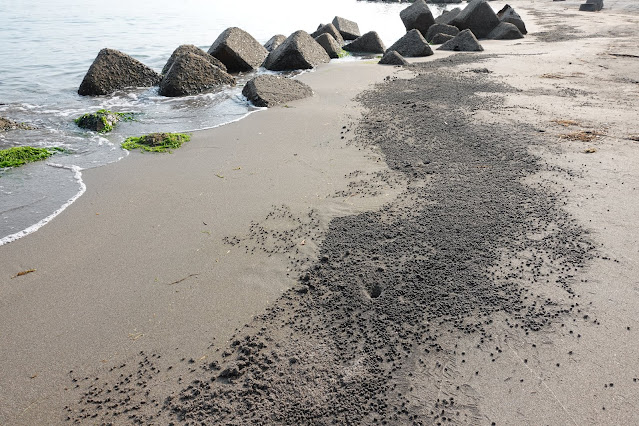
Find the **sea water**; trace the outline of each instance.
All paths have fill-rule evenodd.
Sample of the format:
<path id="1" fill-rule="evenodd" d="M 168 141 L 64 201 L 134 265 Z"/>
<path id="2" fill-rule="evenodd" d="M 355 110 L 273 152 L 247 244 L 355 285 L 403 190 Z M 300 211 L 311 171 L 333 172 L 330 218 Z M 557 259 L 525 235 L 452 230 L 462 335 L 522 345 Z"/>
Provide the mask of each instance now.
<path id="1" fill-rule="evenodd" d="M 35 130 L 18 130 L 0 133 L 0 149 L 16 146 L 59 147 L 67 150 L 44 161 L 17 168 L 0 170 L 0 246 L 34 231 L 52 219 L 83 193 L 82 170 L 107 164 L 124 158 L 128 153 L 119 144 L 127 137 L 153 132 L 184 132 L 210 128 L 240 119 L 255 110 L 241 94 L 242 87 L 255 73 L 239 75 L 236 88 L 227 87 L 194 96 L 171 98 L 159 96 L 157 88 L 133 89 L 98 97 L 79 97 L 77 90 L 84 75 L 100 50 L 106 46 L 127 53 L 159 72 L 175 48 L 182 44 L 193 44 L 206 50 L 223 30 L 232 26 L 240 27 L 263 43 L 276 34 L 288 35 L 300 28 L 312 33 L 320 23 L 328 23 L 337 15 L 358 22 L 361 32 L 376 31 L 388 46 L 406 32 L 398 14 L 408 4 L 343 0 L 325 0 L 321 2 L 301 2 L 297 0 L 219 0 L 143 1 L 53 0 L 46 1 L 1 0 L 0 8 L 0 116 L 31 125 Z M 105 108 L 114 111 L 135 113 L 136 121 L 120 123 L 113 132 L 103 135 L 77 128 L 73 120 L 83 114 Z M 443 7 L 432 6 L 435 17 L 443 12 Z"/>

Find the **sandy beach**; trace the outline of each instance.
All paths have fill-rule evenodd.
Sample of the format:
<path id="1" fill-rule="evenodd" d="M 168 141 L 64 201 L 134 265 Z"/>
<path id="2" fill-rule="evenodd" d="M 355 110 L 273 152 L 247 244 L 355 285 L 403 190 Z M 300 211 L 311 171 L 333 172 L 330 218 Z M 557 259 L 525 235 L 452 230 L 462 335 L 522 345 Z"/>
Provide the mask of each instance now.
<path id="1" fill-rule="evenodd" d="M 639 422 L 639 280 L 639 124 L 639 11 L 633 2 L 608 0 L 600 13 L 577 12 L 579 1 L 510 1 L 522 16 L 530 34 L 518 41 L 481 41 L 485 52 L 472 54 L 436 53 L 405 68 L 380 66 L 373 61 L 322 65 L 297 77 L 314 89 L 313 97 L 252 114 L 241 121 L 193 134 L 192 140 L 170 155 L 134 154 L 119 162 L 83 172 L 87 193 L 45 227 L 0 249 L 0 424 L 254 424 L 635 424 Z"/>

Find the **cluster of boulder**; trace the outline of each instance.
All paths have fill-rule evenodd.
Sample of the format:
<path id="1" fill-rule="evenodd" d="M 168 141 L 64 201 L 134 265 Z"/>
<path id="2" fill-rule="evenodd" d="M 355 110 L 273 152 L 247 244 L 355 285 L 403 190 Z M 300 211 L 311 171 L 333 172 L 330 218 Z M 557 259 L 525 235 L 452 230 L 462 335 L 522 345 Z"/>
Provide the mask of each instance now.
<path id="1" fill-rule="evenodd" d="M 464 9 L 456 8 L 445 12 L 435 20 L 425 0 L 417 0 L 399 14 L 408 32 L 390 47 L 379 63 L 399 65 L 405 57 L 417 57 L 433 55 L 431 45 L 441 45 L 437 50 L 460 51 L 484 51 L 477 38 L 481 38 L 497 40 L 520 39 L 527 33 L 524 22 L 511 6 L 507 5 L 497 13 L 483 0 L 472 0 Z M 393 55 L 390 51 L 394 51 L 398 55 Z"/>
<path id="2" fill-rule="evenodd" d="M 377 33 L 368 33 L 360 37 L 357 23 L 336 16 L 332 23 L 320 26 L 313 36 L 304 31 L 296 31 L 288 37 L 276 35 L 263 45 L 245 31 L 236 27 L 228 28 L 219 35 L 207 52 L 193 45 L 182 45 L 175 50 L 160 74 L 132 57 L 116 50 L 106 48 L 101 50 L 86 74 L 78 90 L 78 94 L 91 96 L 106 95 L 125 88 L 159 86 L 159 95 L 172 97 L 197 94 L 215 87 L 226 85 L 233 86 L 237 83 L 233 74 L 252 71 L 262 67 L 274 71 L 287 71 L 312 68 L 341 55 L 345 40 L 353 40 L 349 49 L 382 53 L 385 49 Z M 282 81 L 269 79 L 281 90 Z M 264 87 L 266 81 L 259 81 L 256 87 Z"/>
<path id="3" fill-rule="evenodd" d="M 321 26 L 312 36 L 304 31 L 296 31 L 288 37 L 276 35 L 263 45 L 247 32 L 237 27 L 231 27 L 221 33 L 206 52 L 194 45 L 182 45 L 175 50 L 160 73 L 156 72 L 132 57 L 116 50 L 106 48 L 101 50 L 86 74 L 77 93 L 81 95 L 97 96 L 109 94 L 128 87 L 147 87 L 158 85 L 160 96 L 181 96 L 195 94 L 220 85 L 235 85 L 236 81 L 232 74 L 252 71 L 262 67 L 274 71 L 286 71 L 312 68 L 321 63 L 329 62 L 332 57 L 338 57 L 346 40 L 354 40 L 350 49 L 381 53 L 385 50 L 381 41 L 376 33 L 368 33 L 361 37 L 356 23 L 336 16 L 332 23 Z"/>
<path id="4" fill-rule="evenodd" d="M 0 132 L 2 132 L 12 130 L 19 130 L 17 129 L 26 130 L 30 130 L 33 128 L 32 127 L 24 123 L 17 122 L 3 117 L 0 117 Z"/>
<path id="5" fill-rule="evenodd" d="M 311 69 L 321 63 L 326 63 L 330 61 L 330 58 L 322 46 L 318 43 L 306 32 L 302 30 L 298 30 L 285 39 L 279 46 L 267 55 L 263 64 L 266 69 L 274 71 L 287 71 L 301 69 Z"/>
<path id="6" fill-rule="evenodd" d="M 603 0 L 586 0 L 586 3 L 580 5 L 579 10 L 582 11 L 588 11 L 592 12 L 599 11 L 604 8 L 603 7 Z"/>
<path id="7" fill-rule="evenodd" d="M 312 35 L 300 29 L 287 37 L 277 34 L 262 45 L 246 31 L 236 27 L 229 28 L 221 33 L 206 52 L 194 45 L 182 45 L 175 50 L 159 74 L 132 57 L 113 49 L 101 50 L 86 74 L 77 93 L 81 95 L 106 95 L 125 88 L 159 86 L 159 95 L 170 97 L 192 95 L 220 86 L 237 84 L 233 74 L 253 71 L 261 67 L 274 71 L 286 71 L 309 69 L 350 52 L 362 54 L 383 54 L 380 64 L 406 65 L 405 57 L 421 57 L 433 55 L 432 45 L 441 45 L 438 50 L 465 51 L 479 51 L 484 50 L 476 38 L 499 39 L 517 39 L 526 34 L 526 28 L 520 16 L 507 4 L 497 15 L 484 0 L 472 0 L 464 9 L 456 8 L 434 18 L 425 0 L 417 0 L 399 14 L 407 33 L 387 49 L 378 34 L 374 30 L 361 35 L 357 23 L 337 16 L 329 24 L 321 24 Z M 312 93 L 309 88 L 301 88 L 298 81 L 291 85 L 283 78 L 261 77 L 245 86 L 243 93 L 257 105 L 267 106 L 292 100 L 282 94 L 288 90 L 298 95 Z"/>
<path id="8" fill-rule="evenodd" d="M 364 54 L 383 54 L 386 50 L 384 44 L 377 32 L 371 31 L 361 35 L 357 23 L 340 17 L 335 17 L 331 23 L 327 24 L 321 24 L 311 36 L 325 49 L 330 58 L 336 58 L 341 57 L 343 51 L 348 52 Z"/>

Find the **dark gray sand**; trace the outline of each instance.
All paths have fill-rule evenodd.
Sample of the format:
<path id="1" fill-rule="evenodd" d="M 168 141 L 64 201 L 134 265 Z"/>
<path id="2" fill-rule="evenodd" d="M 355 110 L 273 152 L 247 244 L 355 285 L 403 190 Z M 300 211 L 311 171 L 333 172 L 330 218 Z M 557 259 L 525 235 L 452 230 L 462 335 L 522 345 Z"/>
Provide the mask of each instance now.
<path id="1" fill-rule="evenodd" d="M 70 384 L 80 392 L 78 404 L 65 408 L 67 420 L 92 423 L 189 424 L 382 424 L 488 423 L 492 420 L 481 413 L 468 376 L 447 374 L 448 369 L 472 359 L 476 376 L 481 376 L 504 350 L 493 334 L 495 322 L 519 335 L 534 334 L 565 321 L 589 321 L 587 310 L 581 311 L 574 289 L 576 272 L 597 254 L 587 234 L 562 207 L 562 194 L 523 182 L 527 177 L 550 168 L 528 150 L 541 142 L 540 131 L 524 124 L 516 127 L 474 120 L 474 111 L 500 109 L 503 94 L 515 90 L 492 79 L 480 61 L 491 56 L 458 55 L 413 67 L 415 79 L 391 79 L 358 97 L 367 111 L 361 121 L 342 131 L 355 144 L 379 146 L 390 168 L 405 175 L 409 188 L 396 200 L 377 211 L 333 219 L 321 247 L 319 260 L 310 266 L 296 267 L 307 259 L 292 258 L 293 269 L 299 276 L 299 287 L 288 292 L 265 313 L 238 332 L 230 345 L 212 343 L 218 357 L 206 359 L 171 359 L 171 354 L 142 354 L 99 377 L 77 377 L 70 371 Z M 252 249 L 264 250 L 258 223 Z M 451 67 L 468 64 L 466 73 Z M 438 390 L 424 389 L 430 379 Z M 229 235 L 229 245 L 241 241 Z M 554 172 L 570 174 L 555 167 Z"/>

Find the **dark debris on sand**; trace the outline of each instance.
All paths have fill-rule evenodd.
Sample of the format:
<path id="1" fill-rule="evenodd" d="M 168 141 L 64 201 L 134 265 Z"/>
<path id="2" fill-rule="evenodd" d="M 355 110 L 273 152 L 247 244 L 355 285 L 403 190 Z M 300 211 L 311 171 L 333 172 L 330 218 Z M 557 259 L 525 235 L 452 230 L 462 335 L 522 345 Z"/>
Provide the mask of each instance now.
<path id="1" fill-rule="evenodd" d="M 584 230 L 560 206 L 561 196 L 522 180 L 549 167 L 528 152 L 530 146 L 539 143 L 539 132 L 526 126 L 508 126 L 475 119 L 474 111 L 499 109 L 504 94 L 515 90 L 493 80 L 488 73 L 465 73 L 452 67 L 479 61 L 489 55 L 459 55 L 411 67 L 418 74 L 413 79 L 390 79 L 359 97 L 367 112 L 354 129 L 357 143 L 379 146 L 390 168 L 407 176 L 408 189 L 396 200 L 377 211 L 332 219 L 316 264 L 301 272 L 300 288 L 287 292 L 270 310 L 237 335 L 219 369 L 199 369 L 196 382 L 167 399 L 158 413 L 182 424 L 432 424 L 451 416 L 472 424 L 481 421 L 476 407 L 449 400 L 424 400 L 413 389 L 415 367 L 443 349 L 440 342 L 450 335 L 474 336 L 478 342 L 490 341 L 490 324 L 505 317 L 505 327 L 532 334 L 570 315 L 574 272 L 587 264 L 594 248 Z M 541 285 L 553 287 L 563 297 L 541 299 L 532 296 Z"/>

